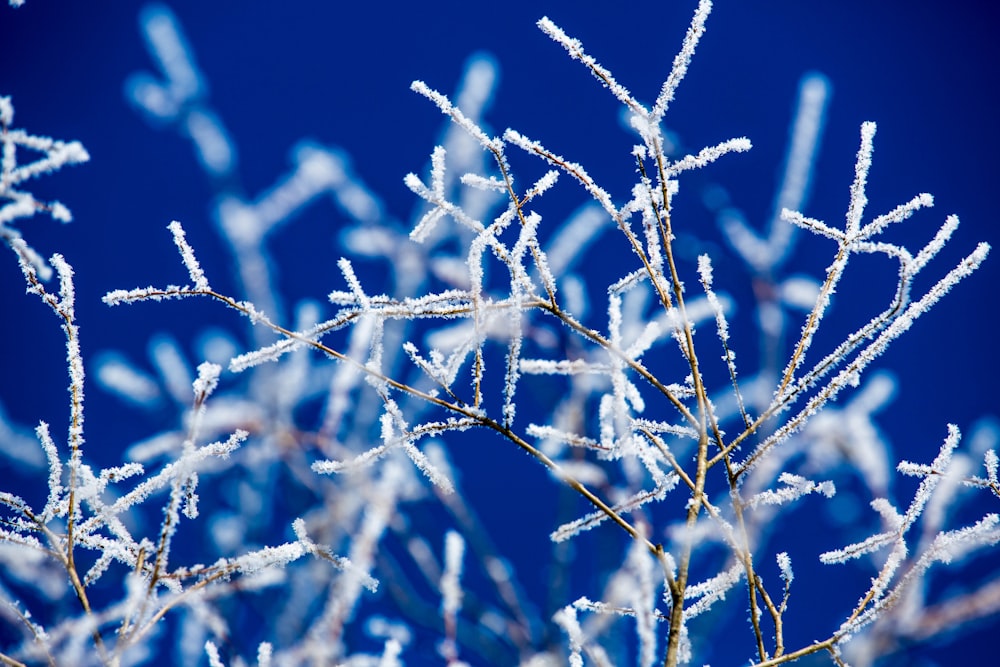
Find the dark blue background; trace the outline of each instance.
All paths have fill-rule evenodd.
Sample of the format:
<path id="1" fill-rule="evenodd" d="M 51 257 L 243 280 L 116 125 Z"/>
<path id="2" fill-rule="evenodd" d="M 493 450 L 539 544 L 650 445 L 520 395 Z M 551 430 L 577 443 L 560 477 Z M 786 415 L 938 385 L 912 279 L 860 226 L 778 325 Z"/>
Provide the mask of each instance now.
<path id="1" fill-rule="evenodd" d="M 210 99 L 238 146 L 242 185 L 250 196 L 268 187 L 288 169 L 290 148 L 304 137 L 347 149 L 357 172 L 397 218 L 407 220 L 416 203 L 401 179 L 409 171 L 421 172 L 441 129 L 440 112 L 407 88 L 418 77 L 441 91 L 453 91 L 467 56 L 482 49 L 495 55 L 502 74 L 487 121 L 498 131 L 511 126 L 581 163 L 612 193 L 632 180 L 631 137 L 619 126 L 617 105 L 589 74 L 533 26 L 545 13 L 589 50 L 643 101 L 653 99 L 680 43 L 695 3 L 468 3 L 278 3 L 233 1 L 174 4 L 210 88 Z M 861 121 L 879 122 L 869 189 L 871 214 L 882 212 L 922 191 L 934 194 L 937 207 L 907 223 L 903 234 L 917 249 L 953 211 L 964 223 L 929 273 L 942 274 L 983 239 L 997 246 L 997 99 L 1000 46 L 996 9 L 986 2 L 802 2 L 778 1 L 719 2 L 666 122 L 690 151 L 741 134 L 755 143 L 751 154 L 726 158 L 694 182 L 722 182 L 750 220 L 760 226 L 770 213 L 799 77 L 808 70 L 822 71 L 834 85 L 808 214 L 838 225 L 843 219 Z M 123 81 L 135 71 L 155 71 L 136 26 L 140 3 L 53 2 L 32 0 L 19 10 L 0 7 L 0 94 L 13 96 L 16 128 L 83 142 L 92 160 L 30 185 L 39 198 L 58 198 L 76 217 L 68 227 L 39 216 L 17 226 L 42 253 L 62 252 L 75 268 L 85 362 L 104 349 L 120 349 L 140 360 L 151 335 L 166 329 L 186 342 L 209 321 L 234 328 L 232 312 L 198 303 L 110 310 L 99 301 L 108 290 L 185 280 L 164 226 L 181 219 L 215 285 L 226 290 L 226 261 L 209 216 L 213 192 L 183 139 L 150 126 L 124 101 Z M 980 272 L 961 285 L 878 362 L 897 375 L 901 389 L 879 420 L 901 458 L 929 462 L 952 421 L 968 433 L 978 418 L 997 413 L 994 294 L 1000 278 L 995 257 Z M 66 419 L 62 341 L 56 322 L 34 297 L 24 296 L 17 264 L 12 257 L 0 263 L 0 400 L 11 419 L 30 426 L 45 418 L 59 434 Z M 288 302 L 340 288 L 337 210 L 322 200 L 279 236 L 281 284 Z M 492 481 L 526 473 L 525 492 L 544 476 L 522 471 L 533 463 L 499 442 L 481 454 L 482 471 L 466 469 L 465 485 L 485 493 L 480 509 L 496 542 L 508 545 L 530 588 L 544 585 L 544 572 L 533 572 L 531 551 L 543 545 L 549 526 L 530 520 L 531 501 L 515 507 L 519 520 L 486 504 Z M 149 434 L 150 425 L 90 384 L 87 404 L 88 456 L 110 464 L 131 441 Z M 741 267 L 721 244 L 711 215 L 699 204 L 694 186 L 677 222 L 717 247 L 717 286 L 741 301 L 749 295 Z M 789 269 L 821 276 L 832 247 L 823 241 L 802 240 Z M 833 321 L 851 317 L 847 307 L 886 277 L 875 272 L 845 281 Z M 959 643 L 961 655 L 976 656 L 994 622 Z M 734 338 L 752 330 L 751 308 L 744 307 L 734 320 Z M 921 652 L 941 664 L 958 664 L 952 653 Z M 565 182 L 567 198 L 584 199 Z M 984 569 L 998 571 L 995 556 Z"/>

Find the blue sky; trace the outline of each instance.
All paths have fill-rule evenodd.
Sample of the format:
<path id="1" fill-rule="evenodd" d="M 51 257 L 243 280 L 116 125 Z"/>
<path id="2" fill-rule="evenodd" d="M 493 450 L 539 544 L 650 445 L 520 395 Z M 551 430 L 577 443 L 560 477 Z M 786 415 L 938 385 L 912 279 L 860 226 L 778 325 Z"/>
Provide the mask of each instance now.
<path id="1" fill-rule="evenodd" d="M 622 128 L 614 99 L 533 25 L 544 14 L 574 36 L 644 102 L 653 100 L 681 42 L 694 2 L 655 2 L 649 7 L 570 2 L 292 3 L 225 1 L 173 4 L 209 86 L 209 102 L 225 123 L 239 151 L 238 187 L 249 197 L 269 187 L 288 168 L 290 148 L 305 137 L 347 151 L 355 171 L 383 200 L 392 217 L 409 220 L 416 202 L 401 180 L 408 171 L 422 173 L 443 126 L 439 111 L 408 88 L 414 78 L 450 93 L 470 55 L 484 50 L 495 58 L 501 74 L 486 121 L 496 131 L 513 127 L 587 166 L 609 189 L 632 182 L 631 135 Z M 861 121 L 878 122 L 868 210 L 878 214 L 924 191 L 935 195 L 936 207 L 906 223 L 896 237 L 921 246 L 950 212 L 964 222 L 932 272 L 941 275 L 981 241 L 1000 242 L 996 220 L 998 64 L 997 11 L 984 2 L 793 2 L 719 2 L 666 123 L 686 151 L 745 134 L 755 145 L 749 154 L 730 157 L 694 177 L 676 217 L 716 255 L 716 285 L 738 301 L 733 336 L 753 329 L 746 280 L 698 194 L 722 182 L 731 200 L 758 227 L 770 216 L 799 78 L 809 70 L 825 73 L 834 87 L 807 214 L 836 224 L 843 220 Z M 85 362 L 109 348 L 143 359 L 148 339 L 163 329 L 188 342 L 206 321 L 232 327 L 232 314 L 203 304 L 109 310 L 99 300 L 108 290 L 184 280 L 164 226 L 172 219 L 183 221 L 205 267 L 224 283 L 228 258 L 215 235 L 210 206 L 217 192 L 200 171 L 187 143 L 170 130 L 152 126 L 124 99 L 124 81 L 137 71 L 155 71 L 137 28 L 141 3 L 29 2 L 18 10 L 0 6 L 0 93 L 13 98 L 18 128 L 84 143 L 92 162 L 39 180 L 33 192 L 66 203 L 76 218 L 68 227 L 41 217 L 21 222 L 18 227 L 41 252 L 63 252 L 76 269 Z M 899 457 L 929 462 L 951 422 L 971 433 L 978 418 L 999 414 L 993 294 L 1000 280 L 994 257 L 892 348 L 876 367 L 892 369 L 900 384 L 894 401 L 878 418 Z M 57 324 L 33 299 L 24 295 L 15 261 L 0 262 L 0 399 L 10 419 L 23 424 L 64 420 L 65 373 Z M 289 302 L 339 289 L 338 210 L 321 201 L 283 231 L 275 251 Z M 156 416 L 126 414 L 115 399 L 90 386 L 87 435 L 95 459 L 110 463 L 129 442 L 157 428 Z M 883 267 L 861 263 L 841 288 L 831 324 L 846 327 L 875 311 L 870 299 L 888 275 Z M 832 248 L 821 240 L 802 240 L 788 270 L 821 278 Z M 544 525 L 512 550 L 529 586 L 543 599 L 544 571 L 532 571 L 532 550 L 544 547 Z M 511 543 L 532 530 L 531 523 L 482 507 L 491 530 Z M 495 446 L 483 469 L 513 471 L 533 463 Z M 584 195 L 563 182 L 556 206 L 570 207 Z M 978 627 L 968 656 L 995 624 Z M 927 664 L 947 664 L 942 654 L 926 651 Z M 523 491 L 545 480 L 528 472 Z M 467 484 L 493 488 L 470 471 Z M 1000 562 L 995 556 L 981 567 L 996 572 Z"/>

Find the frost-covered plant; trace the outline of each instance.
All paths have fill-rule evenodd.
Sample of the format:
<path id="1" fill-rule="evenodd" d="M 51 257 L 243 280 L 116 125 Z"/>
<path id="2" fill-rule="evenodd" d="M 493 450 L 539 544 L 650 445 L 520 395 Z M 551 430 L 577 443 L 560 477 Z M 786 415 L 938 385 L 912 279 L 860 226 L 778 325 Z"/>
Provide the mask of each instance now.
<path id="1" fill-rule="evenodd" d="M 72 267 L 60 254 L 44 263 L 13 224 L 40 211 L 68 220 L 65 206 L 38 201 L 17 185 L 48 170 L 88 159 L 84 148 L 15 131 L 11 100 L 0 98 L 3 151 L 0 232 L 16 255 L 28 286 L 63 323 L 70 380 L 70 431 L 62 444 L 42 422 L 35 431 L 49 468 L 44 505 L 2 491 L 0 613 L 21 637 L 0 653 L 4 664 L 137 664 L 154 660 L 166 645 L 179 663 L 244 664 L 394 664 L 421 657 L 417 623 L 431 624 L 440 659 L 548 664 L 695 663 L 724 605 L 749 613 L 740 656 L 758 665 L 775 665 L 823 652 L 836 664 L 867 664 L 895 646 L 1000 609 L 997 582 L 935 604 L 924 587 L 931 567 L 960 560 L 1000 541 L 1000 520 L 987 504 L 1000 497 L 995 451 L 986 448 L 982 472 L 958 448 L 961 436 L 953 424 L 932 463 L 897 462 L 897 472 L 921 478 L 911 503 L 901 510 L 886 496 L 890 467 L 870 416 L 888 398 L 892 380 L 869 371 L 876 357 L 987 257 L 986 243 L 914 294 L 915 279 L 954 233 L 959 219 L 950 215 L 926 246 L 911 252 L 882 234 L 934 202 L 924 193 L 879 216 L 865 212 L 876 124 L 863 123 L 844 224 L 828 223 L 802 214 L 828 92 L 822 76 L 804 78 L 776 217 L 762 237 L 732 208 L 717 213 L 727 239 L 752 276 L 770 286 L 757 301 L 762 363 L 752 373 L 739 365 L 728 323 L 729 299 L 716 290 L 711 256 L 702 253 L 693 266 L 678 255 L 674 205 L 687 172 L 751 148 L 741 137 L 676 158 L 662 124 L 703 34 L 711 3 L 702 0 L 654 104 L 646 107 L 576 41 L 545 17 L 537 25 L 620 101 L 638 140 L 631 150 L 637 176 L 629 189 L 610 193 L 570 156 L 510 128 L 494 136 L 481 121 L 495 73 L 489 59 L 472 59 L 454 99 L 417 80 L 412 86 L 451 122 L 423 177 L 410 173 L 404 182 L 423 203 L 410 228 L 393 221 L 338 151 L 313 143 L 298 146 L 292 172 L 254 199 L 223 189 L 213 209 L 223 238 L 234 254 L 241 295 L 218 290 L 212 266 L 203 270 L 180 222 L 168 226 L 189 283 L 115 290 L 104 297 L 109 305 L 198 297 L 224 303 L 249 324 L 246 335 L 213 335 L 194 374 L 173 339 L 159 338 L 151 348 L 159 380 L 120 355 L 105 355 L 97 366 L 98 382 L 136 405 L 169 395 L 183 413 L 177 427 L 130 447 L 122 465 L 98 469 L 84 456 L 84 366 L 75 314 Z M 620 560 L 588 579 L 588 595 L 562 601 L 552 619 L 541 618 L 465 497 L 447 451 L 470 442 L 468 431 L 487 433 L 523 450 L 589 507 L 552 530 L 551 541 L 570 544 L 604 523 L 618 527 Z M 853 462 L 883 526 L 870 536 L 817 556 L 825 564 L 870 559 L 872 582 L 822 640 L 789 639 L 783 628 L 796 603 L 792 558 L 769 541 L 783 510 L 808 495 L 835 496 L 836 457 Z M 160 74 L 132 76 L 127 91 L 138 110 L 188 136 L 204 171 L 218 184 L 236 179 L 236 153 L 174 16 L 156 6 L 143 13 L 143 29 Z M 268 235 L 323 193 L 331 194 L 353 223 L 346 245 L 357 256 L 387 260 L 394 268 L 384 285 L 343 257 L 325 307 L 306 301 L 289 310 L 276 287 Z M 882 255 L 898 265 L 898 283 L 879 313 L 824 350 L 817 338 L 852 256 Z M 833 256 L 821 280 L 781 274 L 798 227 L 833 242 Z M 579 257 L 605 233 L 632 250 L 610 285 L 594 285 Z M 546 222 L 544 196 L 566 177 L 592 201 L 561 225 Z M 955 528 L 949 513 L 967 488 L 978 493 L 987 511 Z M 805 310 L 804 324 L 788 351 L 782 348 L 787 306 Z M 368 613 L 364 601 L 377 591 L 395 598 L 394 618 Z M 38 162 L 19 163 L 19 145 L 46 153 Z M 370 654 L 357 648 L 360 627 L 379 644 Z M 564 391 L 526 394 L 533 383 L 558 384 Z M 843 407 L 831 401 L 854 386 L 862 389 Z M 430 612 L 420 586 L 440 592 Z M 49 263 L 60 279 L 56 291 L 45 283 Z M 219 503 L 223 487 L 240 501 Z M 425 514 L 435 529 L 419 530 Z"/>

